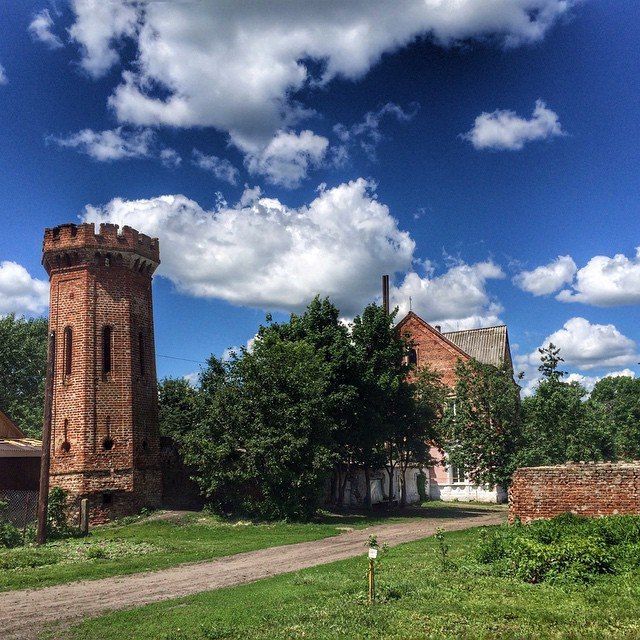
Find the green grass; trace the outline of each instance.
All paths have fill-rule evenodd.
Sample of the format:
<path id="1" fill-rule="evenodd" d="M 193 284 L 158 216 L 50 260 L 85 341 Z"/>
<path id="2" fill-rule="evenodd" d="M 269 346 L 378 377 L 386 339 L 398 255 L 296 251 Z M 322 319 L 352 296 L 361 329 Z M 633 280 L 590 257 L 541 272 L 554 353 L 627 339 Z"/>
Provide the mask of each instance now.
<path id="1" fill-rule="evenodd" d="M 254 523 L 247 521 L 229 521 L 203 512 L 183 515 L 176 520 L 166 521 L 150 518 L 95 528 L 88 537 L 49 543 L 39 548 L 31 546 L 0 550 L 0 591 L 38 587 L 84 579 L 93 579 L 157 569 L 280 545 L 316 540 L 341 533 L 351 528 L 359 528 L 382 522 L 395 522 L 408 518 L 465 516 L 490 507 L 445 504 L 434 502 L 423 507 L 400 513 L 375 512 L 371 514 L 324 514 L 311 523 Z"/>
<path id="2" fill-rule="evenodd" d="M 390 549 L 381 560 L 378 571 L 380 602 L 371 607 L 366 604 L 366 560 L 364 556 L 244 585 L 114 613 L 82 623 L 68 632 L 73 640 L 221 640 L 246 639 L 281 640 L 377 639 L 384 640 L 428 638 L 437 639 L 575 639 L 640 638 L 640 572 L 602 577 L 587 586 L 562 587 L 545 583 L 533 585 L 511 578 L 474 575 L 462 569 L 442 570 L 438 556 L 436 539 L 431 538 Z M 445 534 L 444 539 L 450 546 L 450 558 L 460 566 L 464 566 L 480 539 L 479 529 Z"/>

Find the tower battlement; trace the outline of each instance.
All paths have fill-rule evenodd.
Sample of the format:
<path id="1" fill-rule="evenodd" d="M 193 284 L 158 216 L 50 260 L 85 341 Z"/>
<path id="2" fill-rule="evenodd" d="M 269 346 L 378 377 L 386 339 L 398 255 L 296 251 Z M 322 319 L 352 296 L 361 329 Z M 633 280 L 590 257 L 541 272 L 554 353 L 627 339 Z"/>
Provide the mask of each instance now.
<path id="1" fill-rule="evenodd" d="M 68 223 L 52 228 L 45 229 L 43 248 L 44 255 L 54 252 L 62 252 L 89 248 L 105 252 L 131 252 L 149 260 L 157 265 L 160 261 L 158 240 L 140 232 L 126 225 L 120 230 L 119 225 L 107 223 L 101 223 L 97 234 L 94 223 L 86 223 L 78 224 Z"/>

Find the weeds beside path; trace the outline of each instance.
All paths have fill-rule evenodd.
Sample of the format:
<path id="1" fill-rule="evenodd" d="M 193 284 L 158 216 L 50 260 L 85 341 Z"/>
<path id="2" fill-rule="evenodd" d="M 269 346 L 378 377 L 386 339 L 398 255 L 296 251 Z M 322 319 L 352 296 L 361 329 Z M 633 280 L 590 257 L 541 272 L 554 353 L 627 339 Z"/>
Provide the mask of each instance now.
<path id="1" fill-rule="evenodd" d="M 467 507 L 447 507 L 446 515 L 436 509 L 429 511 L 416 511 L 409 519 L 393 520 L 393 524 L 381 524 L 345 532 L 337 536 L 314 541 L 267 548 L 197 564 L 183 565 L 160 571 L 49 587 L 45 589 L 0 593 L 0 625 L 7 638 L 35 638 L 47 623 L 60 623 L 64 625 L 111 610 L 122 609 L 253 581 L 362 554 L 369 535 L 375 535 L 390 546 L 432 535 L 438 527 L 448 530 L 458 530 L 477 526 L 504 522 L 506 511 Z"/>

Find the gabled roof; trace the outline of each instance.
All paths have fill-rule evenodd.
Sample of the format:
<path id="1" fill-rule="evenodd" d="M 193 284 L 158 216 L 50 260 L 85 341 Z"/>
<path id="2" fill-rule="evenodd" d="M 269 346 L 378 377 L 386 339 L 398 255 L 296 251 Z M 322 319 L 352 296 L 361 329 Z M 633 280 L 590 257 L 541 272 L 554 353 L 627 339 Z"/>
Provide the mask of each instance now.
<path id="1" fill-rule="evenodd" d="M 442 335 L 455 344 L 466 353 L 480 362 L 498 367 L 502 366 L 505 362 L 512 367 L 507 328 L 505 325 L 491 327 L 457 331 L 443 333 Z"/>
<path id="2" fill-rule="evenodd" d="M 7 415 L 0 411 L 0 438 L 7 438 L 16 439 L 25 438 L 25 434 L 13 423 Z"/>
<path id="3" fill-rule="evenodd" d="M 435 334 L 461 354 L 475 359 L 482 363 L 500 367 L 505 363 L 512 369 L 512 362 L 508 337 L 508 333 L 506 325 L 475 329 L 447 332 L 440 332 L 413 312 L 411 311 L 397 323 L 396 329 L 400 330 L 410 319 L 414 319 L 425 328 Z"/>

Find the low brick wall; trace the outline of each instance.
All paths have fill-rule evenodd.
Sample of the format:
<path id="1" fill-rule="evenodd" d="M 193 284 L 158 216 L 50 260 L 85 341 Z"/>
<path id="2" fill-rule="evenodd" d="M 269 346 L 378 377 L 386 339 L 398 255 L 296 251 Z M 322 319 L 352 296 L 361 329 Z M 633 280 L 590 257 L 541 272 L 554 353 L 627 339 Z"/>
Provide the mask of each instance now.
<path id="1" fill-rule="evenodd" d="M 631 463 L 583 463 L 549 466 L 520 468 L 514 474 L 509 492 L 509 519 L 512 523 L 517 517 L 523 522 L 544 518 L 549 518 L 569 512 L 579 515 L 598 516 L 621 514 L 640 514 L 640 461 Z"/>

